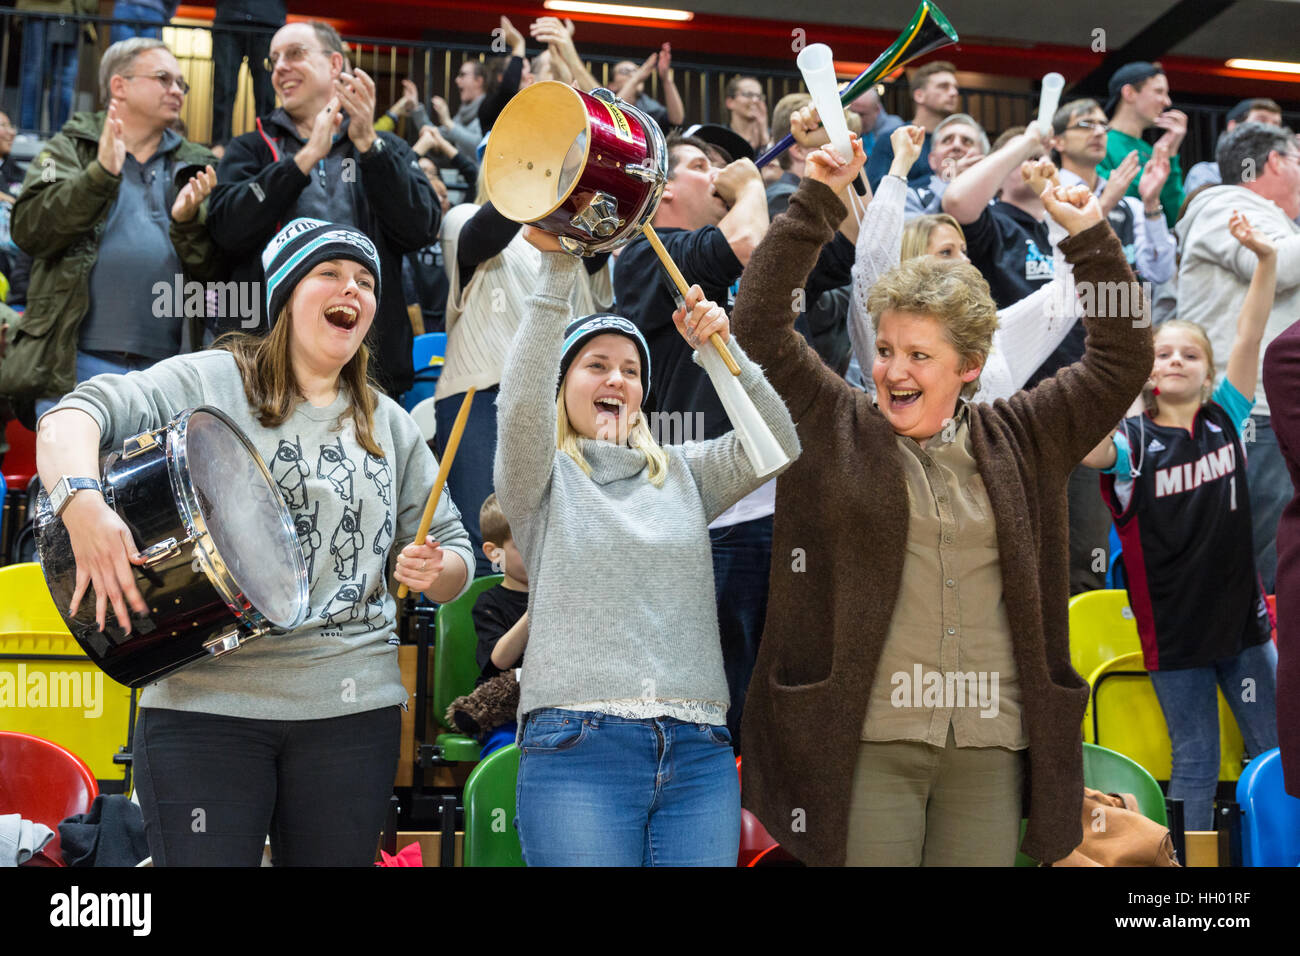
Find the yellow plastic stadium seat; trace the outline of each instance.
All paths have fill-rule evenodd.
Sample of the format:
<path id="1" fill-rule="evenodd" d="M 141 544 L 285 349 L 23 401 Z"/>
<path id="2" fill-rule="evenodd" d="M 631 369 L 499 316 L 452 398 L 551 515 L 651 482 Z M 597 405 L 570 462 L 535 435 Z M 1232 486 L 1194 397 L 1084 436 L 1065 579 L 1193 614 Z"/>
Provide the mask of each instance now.
<path id="1" fill-rule="evenodd" d="M 70 635 L 64 622 L 54 604 L 38 563 L 23 563 L 0 567 L 0 634 L 43 633 Z"/>
<path id="2" fill-rule="evenodd" d="M 1069 634 L 1071 661 L 1075 670 L 1086 679 L 1098 666 L 1121 655 L 1142 651 L 1135 620 L 1129 606 L 1128 596 L 1126 590 L 1094 590 L 1074 596 L 1069 603 Z"/>
<path id="3" fill-rule="evenodd" d="M 72 636 L 55 607 L 38 563 L 23 563 L 0 568 L 0 730 L 31 734 L 57 743 L 83 758 L 99 781 L 123 781 L 126 767 L 113 762 L 114 755 L 129 742 L 132 691 L 111 679 L 92 663 Z"/>
<path id="4" fill-rule="evenodd" d="M 1098 666 L 1090 676 L 1091 696 L 1087 726 L 1089 741 L 1126 755 L 1142 766 L 1156 779 L 1168 781 L 1171 773 L 1172 748 L 1164 716 L 1139 652 L 1119 656 Z M 1244 744 L 1235 718 L 1219 690 L 1220 764 L 1219 779 L 1234 782 L 1241 775 Z"/>

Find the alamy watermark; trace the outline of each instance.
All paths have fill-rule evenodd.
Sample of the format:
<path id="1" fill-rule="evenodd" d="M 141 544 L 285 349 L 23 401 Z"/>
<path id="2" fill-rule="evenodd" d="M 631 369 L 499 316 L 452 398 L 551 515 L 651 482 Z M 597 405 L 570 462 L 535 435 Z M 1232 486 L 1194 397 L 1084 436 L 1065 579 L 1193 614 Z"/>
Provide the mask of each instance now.
<path id="1" fill-rule="evenodd" d="M 171 282 L 163 281 L 156 282 L 151 289 L 153 295 L 152 314 L 159 318 L 204 317 L 238 321 L 240 329 L 255 329 L 261 326 L 263 296 L 262 283 L 257 281 L 200 282 L 192 280 L 186 281 L 183 275 L 176 274 Z M 224 327 L 231 327 L 228 321 Z"/>
<path id="2" fill-rule="evenodd" d="M 0 670 L 0 710 L 26 708 L 60 708 L 81 709 L 85 718 L 98 718 L 103 714 L 104 700 L 103 671 L 57 671 L 35 670 L 28 674 L 26 663 L 18 663 L 16 671 Z"/>
<path id="3" fill-rule="evenodd" d="M 916 663 L 911 672 L 899 671 L 891 675 L 891 705 L 896 708 L 979 708 L 981 718 L 996 718 L 999 712 L 999 672 L 950 672 L 924 671 L 920 663 Z"/>

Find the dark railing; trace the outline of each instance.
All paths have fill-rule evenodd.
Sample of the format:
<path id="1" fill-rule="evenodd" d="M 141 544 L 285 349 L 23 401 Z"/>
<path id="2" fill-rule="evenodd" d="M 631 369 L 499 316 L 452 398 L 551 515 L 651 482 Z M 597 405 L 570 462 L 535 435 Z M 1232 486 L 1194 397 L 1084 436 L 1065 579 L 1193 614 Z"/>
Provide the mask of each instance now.
<path id="1" fill-rule="evenodd" d="M 71 112 L 99 108 L 97 68 L 113 24 L 130 22 L 99 17 L 77 18 L 0 9 L 0 104 L 17 127 L 22 119 L 22 37 L 24 25 L 40 23 L 46 32 L 58 29 L 68 39 L 75 58 Z M 465 60 L 492 57 L 490 47 L 430 39 L 410 40 L 347 36 L 352 63 L 370 73 L 377 83 L 377 110 L 385 109 L 401 97 L 401 79 L 412 78 L 426 101 L 436 92 L 456 106 L 453 78 Z M 674 75 L 690 122 L 728 122 L 724 89 L 731 78 L 742 73 L 756 77 L 764 89 L 769 110 L 787 93 L 803 90 L 801 78 L 793 66 L 733 61 L 725 65 L 692 62 L 685 54 L 674 55 Z M 211 24 L 180 21 L 163 27 L 163 39 L 173 51 L 191 88 L 181 113 L 191 141 L 208 142 L 211 134 L 213 83 Z M 1022 125 L 1032 118 L 1037 105 L 1037 92 L 971 89 L 963 93 L 961 109 L 981 122 L 992 138 L 1009 126 Z M 1180 104 L 1189 117 L 1189 131 L 1181 153 L 1185 170 L 1197 159 L 1212 158 L 1216 141 L 1225 124 L 1225 107 Z M 252 130 L 255 117 L 250 76 L 242 70 L 233 112 L 233 134 Z M 912 112 L 910 92 L 905 78 L 885 88 L 883 99 L 887 110 L 908 119 Z M 584 53 L 584 60 L 598 83 L 610 84 L 614 65 L 625 56 Z M 44 137 L 50 135 L 53 100 L 48 84 L 42 82 L 42 98 L 51 101 L 25 132 Z M 657 74 L 647 80 L 647 93 L 663 101 Z M 222 29 L 253 33 L 258 29 L 223 24 Z M 1300 115 L 1286 114 L 1293 129 Z M 90 40 L 87 27 L 93 27 L 97 36 Z M 261 63 L 247 65 L 254 70 L 264 69 Z"/>

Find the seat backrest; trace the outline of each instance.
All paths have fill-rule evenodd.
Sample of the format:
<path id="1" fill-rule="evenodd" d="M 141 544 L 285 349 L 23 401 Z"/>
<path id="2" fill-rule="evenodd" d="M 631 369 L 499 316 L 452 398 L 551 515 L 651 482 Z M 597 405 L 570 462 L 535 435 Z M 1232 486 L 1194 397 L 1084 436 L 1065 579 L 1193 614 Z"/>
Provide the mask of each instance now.
<path id="1" fill-rule="evenodd" d="M 1139 764 L 1123 754 L 1095 744 L 1083 743 L 1084 777 L 1085 786 L 1108 793 L 1133 793 L 1143 815 L 1162 825 L 1168 826 L 1164 795 L 1155 778 Z"/>
<path id="2" fill-rule="evenodd" d="M 89 767 L 77 755 L 53 742 L 27 734 L 0 731 L 0 813 L 21 813 L 24 818 L 43 823 L 56 831 L 59 823 L 70 816 L 88 811 L 99 790 L 94 776 Z"/>
<path id="3" fill-rule="evenodd" d="M 30 562 L 0 567 L 0 635 L 19 633 L 47 633 L 71 635 L 50 594 L 41 567 L 38 563 Z"/>
<path id="4" fill-rule="evenodd" d="M 1237 785 L 1236 798 L 1243 811 L 1243 831 L 1242 848 L 1244 865 L 1253 867 L 1276 866 L 1296 867 L 1300 862 L 1300 800 L 1286 793 L 1284 786 L 1280 750 L 1273 749 L 1252 760 L 1247 766 Z"/>
<path id="5" fill-rule="evenodd" d="M 1142 651 L 1135 620 L 1130 609 L 1127 592 L 1123 590 L 1095 590 L 1078 594 L 1069 601 L 1069 634 L 1071 661 L 1075 669 L 1085 679 L 1101 664 L 1123 654 Z"/>
<path id="6" fill-rule="evenodd" d="M 25 491 L 32 477 L 36 475 L 36 434 L 25 427 L 16 419 L 12 419 L 5 425 L 5 440 L 10 447 L 4 456 L 3 471 L 9 486 L 16 490 Z"/>
<path id="7" fill-rule="evenodd" d="M 457 697 L 471 693 L 480 671 L 476 661 L 477 639 L 472 616 L 473 606 L 479 594 L 503 581 L 503 575 L 489 575 L 475 580 L 466 593 L 455 601 L 439 606 L 436 617 L 436 636 L 433 696 L 433 716 L 439 725 L 452 732 L 455 728 L 447 727 L 443 718 L 450 703 Z"/>
<path id="8" fill-rule="evenodd" d="M 1172 745 L 1163 712 L 1144 666 L 1142 653 L 1136 652 L 1119 656 L 1099 666 L 1088 679 L 1092 689 L 1089 710 L 1090 725 L 1085 740 L 1128 755 L 1159 780 L 1170 780 L 1172 765 Z M 1240 729 L 1220 689 L 1217 693 L 1219 733 L 1219 780 L 1236 781 L 1241 775 L 1245 748 Z"/>
<path id="9" fill-rule="evenodd" d="M 466 782 L 464 790 L 465 824 L 463 860 L 466 867 L 524 866 L 520 842 L 514 824 L 516 808 L 515 797 L 520 751 L 514 743 L 495 751 L 478 763 Z"/>

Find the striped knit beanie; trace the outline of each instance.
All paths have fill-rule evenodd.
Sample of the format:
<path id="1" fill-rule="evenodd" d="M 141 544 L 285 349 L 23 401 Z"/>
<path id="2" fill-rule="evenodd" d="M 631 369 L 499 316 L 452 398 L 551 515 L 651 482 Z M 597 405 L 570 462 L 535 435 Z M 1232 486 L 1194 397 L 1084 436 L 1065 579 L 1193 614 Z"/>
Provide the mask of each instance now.
<path id="1" fill-rule="evenodd" d="M 336 259 L 347 259 L 360 263 L 370 270 L 375 280 L 374 296 L 378 303 L 380 295 L 380 262 L 376 248 L 367 236 L 353 227 L 309 218 L 298 218 L 285 225 L 268 244 L 262 254 L 269 322 L 274 323 L 299 281 L 321 262 Z"/>

